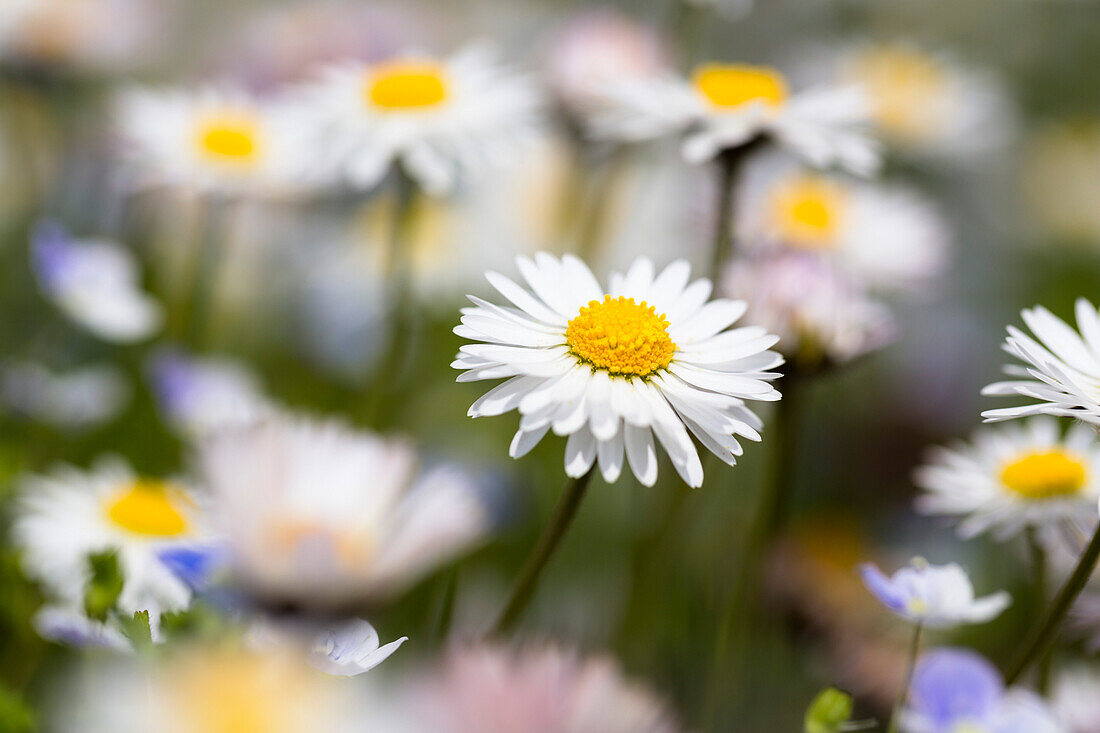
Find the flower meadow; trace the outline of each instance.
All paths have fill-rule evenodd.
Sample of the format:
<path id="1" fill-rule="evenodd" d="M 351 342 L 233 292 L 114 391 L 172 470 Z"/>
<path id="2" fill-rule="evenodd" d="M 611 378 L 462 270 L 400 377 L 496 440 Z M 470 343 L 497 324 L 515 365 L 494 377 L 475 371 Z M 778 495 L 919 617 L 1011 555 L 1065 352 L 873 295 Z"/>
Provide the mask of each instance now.
<path id="1" fill-rule="evenodd" d="M 223 733 L 847 733 L 1100 733 L 1100 101 L 1094 78 L 1100 7 L 1087 0 L 661 0 L 654 2 L 311 0 L 0 0 L 0 731 Z"/>

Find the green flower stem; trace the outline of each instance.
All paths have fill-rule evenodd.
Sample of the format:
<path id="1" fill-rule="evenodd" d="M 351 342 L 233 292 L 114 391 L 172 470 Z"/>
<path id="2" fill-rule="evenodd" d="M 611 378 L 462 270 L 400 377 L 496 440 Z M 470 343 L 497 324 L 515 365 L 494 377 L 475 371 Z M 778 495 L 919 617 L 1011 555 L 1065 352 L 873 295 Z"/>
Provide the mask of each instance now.
<path id="1" fill-rule="evenodd" d="M 541 574 L 571 523 L 584 496 L 595 469 L 578 478 L 573 478 L 567 483 L 555 508 L 554 513 L 531 554 L 526 561 L 515 582 L 504 607 L 492 629 L 491 634 L 501 634 L 511 629 L 515 624 L 528 604 L 536 588 Z"/>
<path id="2" fill-rule="evenodd" d="M 718 209 L 711 251 L 711 260 L 708 272 L 709 279 L 717 287 L 725 264 L 734 254 L 735 213 L 737 186 L 743 164 L 750 154 L 766 142 L 766 137 L 759 135 L 736 147 L 728 148 L 720 153 L 717 160 L 719 171 Z"/>
<path id="3" fill-rule="evenodd" d="M 1029 528 L 1027 532 L 1027 539 L 1031 557 L 1032 581 L 1034 599 L 1031 618 L 1039 618 L 1045 605 L 1048 593 L 1048 566 L 1046 549 L 1039 540 L 1035 528 Z M 1041 656 L 1038 663 L 1038 689 L 1041 694 L 1046 694 L 1049 687 L 1051 671 L 1051 654 L 1048 648 Z"/>
<path id="4" fill-rule="evenodd" d="M 1042 622 L 1036 629 L 1027 645 L 1018 656 L 1006 674 L 1006 684 L 1010 685 L 1016 682 L 1031 663 L 1037 660 L 1049 646 L 1061 622 L 1067 614 L 1073 603 L 1084 588 L 1095 569 L 1100 558 L 1100 525 L 1098 525 L 1089 543 L 1082 554 L 1070 577 L 1061 588 Z"/>
<path id="5" fill-rule="evenodd" d="M 903 682 L 895 703 L 887 731 L 887 733 L 897 733 L 900 722 L 901 712 L 905 705 L 911 685 L 917 658 L 919 653 L 920 640 L 922 631 L 922 624 L 916 623 L 909 650 Z"/>
<path id="6" fill-rule="evenodd" d="M 208 345 L 211 318 L 216 298 L 218 271 L 223 256 L 225 241 L 229 234 L 233 203 L 230 199 L 213 195 L 202 203 L 202 229 L 201 238 L 192 269 L 191 290 L 187 323 L 187 339 L 196 350 L 201 350 Z"/>

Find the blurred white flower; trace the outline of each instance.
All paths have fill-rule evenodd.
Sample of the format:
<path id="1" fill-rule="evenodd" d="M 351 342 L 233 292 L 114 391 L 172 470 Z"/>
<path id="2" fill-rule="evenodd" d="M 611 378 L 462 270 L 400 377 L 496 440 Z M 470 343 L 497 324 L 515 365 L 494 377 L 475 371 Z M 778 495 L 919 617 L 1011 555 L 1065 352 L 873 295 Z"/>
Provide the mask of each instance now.
<path id="1" fill-rule="evenodd" d="M 834 265 L 816 254 L 791 250 L 737 259 L 728 264 L 721 280 L 721 294 L 748 302 L 745 323 L 779 334 L 778 350 L 788 358 L 812 369 L 824 362 L 843 363 L 881 347 L 893 339 L 897 329 L 894 318 L 886 306 L 870 298 Z"/>
<path id="2" fill-rule="evenodd" d="M 1079 664 L 1058 671 L 1053 680 L 1051 692 L 1051 706 L 1066 727 L 1066 733 L 1094 733 L 1100 730 L 1100 669 L 1083 664 Z"/>
<path id="3" fill-rule="evenodd" d="M 441 733 L 512 733 L 520 730 L 530 733 L 673 733 L 681 729 L 668 710 L 649 690 L 625 679 L 612 659 L 601 657 L 587 658 L 552 645 L 530 646 L 516 649 L 484 644 L 453 648 L 440 665 L 406 684 L 404 701 L 412 723 L 410 730 L 429 730 Z"/>
<path id="4" fill-rule="evenodd" d="M 1053 417 L 1030 417 L 1026 423 L 979 429 L 969 444 L 959 443 L 949 448 L 936 448 L 928 455 L 928 463 L 917 470 L 914 481 L 927 492 L 917 499 L 917 509 L 923 513 L 953 515 L 961 519 L 958 533 L 966 539 L 990 530 L 996 539 L 1006 539 L 1029 527 L 1039 530 L 1043 539 L 1054 540 L 1066 523 L 1095 521 L 1100 490 L 1100 446 L 1096 442 L 1094 429 L 1082 424 L 1073 424 L 1063 438 L 1058 422 Z"/>
<path id="5" fill-rule="evenodd" d="M 863 91 L 853 87 L 819 87 L 791 93 L 784 75 L 772 68 L 710 63 L 697 67 L 688 80 L 667 71 L 643 79 L 628 78 L 602 83 L 598 99 L 590 105 L 589 122 L 593 136 L 626 141 L 643 141 L 669 136 L 684 136 L 683 153 L 688 161 L 698 163 L 711 159 L 726 149 L 738 147 L 763 135 L 818 168 L 835 165 L 861 175 L 870 175 L 879 165 L 877 145 L 865 132 L 871 110 Z"/>
<path id="6" fill-rule="evenodd" d="M 166 421 L 177 431 L 190 437 L 201 436 L 220 428 L 250 424 L 270 414 L 274 408 L 261 389 L 258 378 L 242 364 L 225 358 L 189 356 L 175 349 L 157 352 L 149 361 L 149 376 L 158 405 Z"/>
<path id="7" fill-rule="evenodd" d="M 12 532 L 28 575 L 41 582 L 51 596 L 69 607 L 81 607 L 90 573 L 88 555 L 116 550 L 124 584 L 117 604 L 125 614 L 148 609 L 154 628 L 162 612 L 183 610 L 189 606 L 192 592 L 158 559 L 157 552 L 166 547 L 203 542 L 206 536 L 204 521 L 193 495 L 181 486 L 158 480 L 137 477 L 121 459 L 104 458 L 87 471 L 61 465 L 48 474 L 23 476 L 19 482 L 20 497 Z"/>
<path id="8" fill-rule="evenodd" d="M 117 243 L 104 240 L 76 240 L 58 223 L 43 220 L 34 227 L 31 243 L 31 262 L 42 293 L 76 323 L 101 339 L 118 342 L 132 342 L 147 338 L 160 328 L 163 320 L 162 308 L 155 300 L 139 289 L 137 264 L 128 249 Z"/>
<path id="9" fill-rule="evenodd" d="M 1015 407 L 987 410 L 982 413 L 987 422 L 1038 414 L 1071 417 L 1100 426 L 1100 313 L 1085 298 L 1079 298 L 1075 306 L 1077 325 L 1080 333 L 1042 306 L 1022 310 L 1022 318 L 1038 340 L 1033 339 L 1015 327 L 1009 326 L 1004 349 L 1027 365 L 1009 365 L 1004 368 L 1005 373 L 1018 379 L 990 384 L 982 390 L 982 394 L 999 396 L 1018 395 L 1034 399 L 1039 402 Z"/>
<path id="10" fill-rule="evenodd" d="M 910 565 L 899 570 L 888 578 L 875 565 L 867 563 L 860 566 L 859 571 L 866 587 L 882 604 L 901 618 L 930 628 L 951 628 L 961 624 L 984 623 L 998 616 L 1010 603 L 1009 593 L 1002 591 L 980 598 L 975 598 L 973 586 L 966 572 L 958 564 L 933 565 L 916 558 Z"/>
<path id="11" fill-rule="evenodd" d="M 425 573 L 477 542 L 489 529 L 486 508 L 470 477 L 456 466 L 444 464 L 418 474 L 413 449 L 403 442 L 349 429 L 337 422 L 324 422 L 290 416 L 277 416 L 248 427 L 228 428 L 211 435 L 201 444 L 199 457 L 206 485 L 213 494 L 212 515 L 226 534 L 232 570 L 245 587 L 261 598 L 314 606 L 332 606 L 364 600 L 373 601 L 406 588 Z"/>
<path id="12" fill-rule="evenodd" d="M 539 252 L 533 260 L 519 256 L 515 262 L 533 293 L 494 271 L 486 275 L 492 285 L 516 307 L 498 306 L 473 296 L 454 333 L 479 343 L 463 345 L 453 367 L 464 370 L 458 381 L 510 378 L 478 399 L 469 409 L 470 417 L 491 416 L 517 409 L 522 417 L 509 451 L 515 459 L 527 453 L 550 431 L 569 438 L 565 448 L 565 473 L 573 478 L 585 475 L 597 461 L 606 481 L 613 482 L 620 476 L 624 456 L 639 482 L 652 486 L 658 473 L 654 433 L 683 480 L 692 487 L 702 485 L 703 469 L 691 435 L 730 466 L 743 451 L 736 435 L 759 441 L 762 421 L 745 406 L 745 400 L 778 400 L 780 395 L 769 383 L 783 359 L 769 349 L 778 339 L 757 326 L 726 330 L 746 311 L 744 302 L 723 300 L 707 302 L 712 286 L 705 278 L 689 284 L 690 268 L 686 260 L 675 261 L 658 274 L 650 260 L 639 257 L 625 274 L 613 273 L 606 291 L 583 262 L 570 254 L 561 259 Z"/>
<path id="13" fill-rule="evenodd" d="M 13 362 L 5 365 L 0 372 L 0 401 L 9 408 L 28 417 L 60 428 L 83 429 L 106 423 L 118 415 L 131 397 L 131 387 L 124 374 L 117 367 L 110 365 L 83 367 L 62 373 L 54 373 L 41 364 L 30 362 Z"/>
<path id="14" fill-rule="evenodd" d="M 91 619 L 76 607 L 60 605 L 47 605 L 39 609 L 32 618 L 32 623 L 37 633 L 43 638 L 57 643 L 79 648 L 100 648 L 118 652 L 133 652 L 132 644 L 113 621 L 99 622 Z"/>
<path id="15" fill-rule="evenodd" d="M 581 12 L 571 18 L 552 38 L 546 55 L 545 72 L 550 88 L 571 112 L 582 113 L 603 84 L 626 78 L 651 77 L 669 66 L 668 52 L 656 31 L 617 11 L 602 8 Z"/>
<path id="16" fill-rule="evenodd" d="M 950 236 L 943 218 L 929 201 L 905 187 L 866 183 L 840 177 L 809 172 L 785 158 L 770 156 L 748 166 L 737 208 L 738 240 L 752 247 L 785 247 L 813 252 L 832 259 L 843 270 L 872 288 L 925 291 L 945 265 Z"/>
<path id="17" fill-rule="evenodd" d="M 930 53 L 911 43 L 897 42 L 882 44 L 857 46 L 839 59 L 836 82 L 855 84 L 866 90 L 872 101 L 876 126 L 885 140 L 902 151 L 940 156 L 946 159 L 967 159 L 1005 143 L 1012 133 L 1015 113 L 1009 94 L 996 76 L 964 66 L 944 55 Z"/>
<path id="18" fill-rule="evenodd" d="M 316 638 L 310 657 L 310 664 L 319 670 L 331 675 L 349 677 L 359 675 L 379 665 L 395 652 L 409 637 L 403 637 L 381 646 L 378 633 L 370 623 L 362 619 L 352 619 L 334 625 L 324 631 Z"/>
<path id="19" fill-rule="evenodd" d="M 1044 700 L 1029 690 L 1014 688 L 1006 690 L 1000 672 L 985 658 L 967 649 L 941 648 L 927 652 L 920 657 L 914 670 L 908 703 L 901 716 L 901 728 L 904 733 L 1068 733 Z"/>
<path id="20" fill-rule="evenodd" d="M 532 141 L 537 131 L 539 96 L 534 86 L 525 79 L 499 66 L 491 54 L 480 48 L 470 48 L 445 60 L 414 52 L 375 64 L 349 64 L 328 69 L 320 81 L 303 86 L 288 103 L 293 106 L 302 124 L 310 129 L 305 144 L 313 159 L 307 172 L 323 179 L 334 177 L 358 189 L 372 188 L 397 165 L 430 194 L 450 193 L 461 182 L 481 177 L 487 169 L 504 165 L 523 143 Z"/>
<path id="21" fill-rule="evenodd" d="M 57 691 L 57 698 L 44 707 L 52 730 L 83 731 L 90 733 L 147 733 L 152 730 L 164 733 L 317 733 L 349 733 L 371 728 L 370 710 L 354 703 L 358 690 L 312 670 L 295 655 L 278 650 L 259 652 L 232 645 L 201 648 L 183 648 L 155 659 L 136 657 L 83 666 L 74 684 Z"/>
<path id="22" fill-rule="evenodd" d="M 1073 242 L 1092 244 L 1100 242 L 1100 209 L 1095 204 L 1100 198 L 1100 119 L 1084 118 L 1045 125 L 1034 132 L 1028 142 L 1019 179 L 1024 193 L 1038 223 L 1055 236 Z"/>
<path id="23" fill-rule="evenodd" d="M 302 149 L 301 131 L 294 128 L 295 120 L 278 104 L 256 98 L 242 90 L 225 86 L 205 86 L 195 90 L 181 89 L 157 90 L 134 88 L 123 91 L 118 97 L 115 114 L 118 154 L 129 167 L 134 187 L 180 186 L 192 190 L 229 194 L 263 195 L 290 192 L 304 185 L 304 178 L 299 175 L 302 166 L 313 160 L 315 151 Z"/>

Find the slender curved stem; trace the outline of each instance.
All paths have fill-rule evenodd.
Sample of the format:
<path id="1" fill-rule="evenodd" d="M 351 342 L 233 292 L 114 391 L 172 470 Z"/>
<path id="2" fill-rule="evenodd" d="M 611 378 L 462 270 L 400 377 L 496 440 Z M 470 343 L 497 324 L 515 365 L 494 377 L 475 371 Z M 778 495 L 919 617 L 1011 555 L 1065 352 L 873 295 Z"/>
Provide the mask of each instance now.
<path id="1" fill-rule="evenodd" d="M 715 285 L 719 282 L 724 266 L 734 253 L 735 215 L 737 185 L 744 162 L 751 153 L 767 141 L 766 137 L 759 135 L 742 144 L 722 151 L 718 156 L 719 175 L 718 208 L 712 246 L 708 277 Z"/>
<path id="2" fill-rule="evenodd" d="M 508 631 L 520 617 L 533 595 L 541 574 L 572 521 L 583 497 L 594 472 L 594 467 L 581 477 L 571 478 L 566 485 L 556 506 L 552 517 L 517 577 L 504 608 L 493 627 L 491 633 L 498 634 Z"/>
<path id="3" fill-rule="evenodd" d="M 1040 541 L 1034 528 L 1029 528 L 1027 532 L 1027 540 L 1031 557 L 1032 581 L 1034 600 L 1032 607 L 1032 618 L 1038 618 L 1041 614 L 1046 602 L 1048 593 L 1047 564 L 1047 556 L 1046 549 Z M 1041 656 L 1038 663 L 1038 689 L 1041 694 L 1046 694 L 1049 687 L 1051 668 L 1051 654 L 1048 648 Z"/>
<path id="4" fill-rule="evenodd" d="M 1085 586 L 1096 567 L 1100 554 L 1100 525 L 1098 525 L 1089 543 L 1082 554 L 1072 574 L 1059 591 L 1042 622 L 1032 636 L 1029 642 L 1006 673 L 1006 684 L 1010 685 L 1016 682 L 1031 663 L 1035 661 L 1047 648 L 1052 641 L 1058 627 Z"/>
<path id="5" fill-rule="evenodd" d="M 902 711 L 909 693 L 919 649 L 922 626 L 919 622 L 914 628 L 914 632 L 911 642 L 907 659 L 905 675 L 894 706 L 888 728 L 886 733 L 897 733 Z"/>

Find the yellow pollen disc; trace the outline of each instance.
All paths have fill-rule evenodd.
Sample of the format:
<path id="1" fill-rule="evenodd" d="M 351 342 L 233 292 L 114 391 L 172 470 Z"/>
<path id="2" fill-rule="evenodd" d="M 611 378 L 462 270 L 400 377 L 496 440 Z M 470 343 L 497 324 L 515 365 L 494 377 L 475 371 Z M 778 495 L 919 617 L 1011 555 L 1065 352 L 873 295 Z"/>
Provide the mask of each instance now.
<path id="1" fill-rule="evenodd" d="M 116 525 L 133 533 L 151 536 L 177 536 L 188 532 L 188 522 L 185 515 L 190 506 L 190 501 L 183 492 L 161 481 L 140 479 L 122 489 L 108 500 L 105 509 L 107 517 Z"/>
<path id="2" fill-rule="evenodd" d="M 780 73 L 771 68 L 736 65 L 707 64 L 697 68 L 693 74 L 692 81 L 695 87 L 714 107 L 731 108 L 750 102 L 761 101 L 772 107 L 777 107 L 785 101 L 788 95 L 786 81 Z"/>
<path id="3" fill-rule="evenodd" d="M 1008 489 L 1027 499 L 1038 500 L 1076 495 L 1084 486 L 1087 478 L 1085 465 L 1081 460 L 1060 450 L 1049 451 L 1030 453 L 1010 462 L 1002 469 L 1001 480 Z"/>
<path id="4" fill-rule="evenodd" d="M 392 62 L 375 66 L 369 71 L 363 94 L 371 106 L 394 110 L 418 109 L 435 106 L 445 101 L 449 93 L 444 69 L 438 64 L 430 61 L 409 60 Z"/>
<path id="5" fill-rule="evenodd" d="M 336 532 L 329 524 L 308 518 L 289 518 L 274 523 L 269 529 L 269 538 L 279 552 L 294 554 L 302 550 L 303 545 L 318 544 L 327 547 L 332 553 L 335 560 L 346 570 L 354 570 L 362 568 L 374 555 L 375 542 L 373 536 L 364 533 L 356 534 Z"/>
<path id="6" fill-rule="evenodd" d="M 657 314 L 654 307 L 621 296 L 616 299 L 607 294 L 602 301 L 593 300 L 581 308 L 578 315 L 568 322 L 566 333 L 566 341 L 572 353 L 585 362 L 614 374 L 646 376 L 668 366 L 677 348 L 668 334 L 669 323 L 664 314 Z"/>
<path id="7" fill-rule="evenodd" d="M 254 162 L 260 152 L 258 123 L 246 116 L 228 116 L 209 120 L 200 125 L 197 135 L 197 144 L 202 154 L 207 158 L 214 161 L 237 164 Z"/>
<path id="8" fill-rule="evenodd" d="M 825 249 L 833 246 L 845 211 L 846 197 L 842 186 L 819 177 L 804 176 L 779 184 L 772 193 L 770 205 L 773 225 L 786 244 L 813 249 Z"/>
<path id="9" fill-rule="evenodd" d="M 873 101 L 875 116 L 880 126 L 887 132 L 904 139 L 920 139 L 934 128 L 939 113 L 937 101 L 940 97 L 946 84 L 944 70 L 937 60 L 917 50 L 903 46 L 889 45 L 867 50 L 856 59 L 851 69 L 853 80 L 865 88 Z"/>

